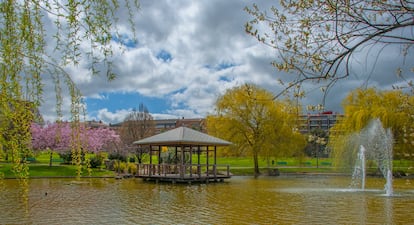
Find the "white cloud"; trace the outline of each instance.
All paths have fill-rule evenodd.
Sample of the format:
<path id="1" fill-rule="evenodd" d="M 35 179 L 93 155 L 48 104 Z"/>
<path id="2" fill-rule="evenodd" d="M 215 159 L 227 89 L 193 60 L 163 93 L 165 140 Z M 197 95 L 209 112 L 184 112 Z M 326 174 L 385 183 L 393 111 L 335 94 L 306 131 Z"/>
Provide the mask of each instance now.
<path id="1" fill-rule="evenodd" d="M 90 120 L 103 121 L 116 121 L 120 122 L 123 121 L 126 116 L 131 113 L 131 109 L 126 109 L 118 110 L 114 112 L 110 112 L 107 108 L 100 109 L 97 115 L 97 118 L 89 118 Z"/>
<path id="2" fill-rule="evenodd" d="M 105 76 L 91 76 L 86 69 L 88 65 L 84 63 L 70 69 L 71 76 L 86 97 L 100 99 L 105 98 L 105 93 L 123 92 L 137 92 L 144 96 L 166 98 L 171 105 L 162 112 L 150 112 L 157 118 L 202 117 L 213 110 L 215 102 L 218 96 L 224 93 L 226 89 L 249 82 L 254 83 L 266 88 L 273 93 L 278 93 L 281 89 L 277 82 L 277 78 L 285 78 L 290 75 L 279 72 L 270 65 L 276 54 L 271 48 L 261 44 L 245 33 L 243 24 L 249 20 L 249 15 L 242 10 L 246 5 L 251 5 L 251 1 L 228 0 L 194 1 L 190 0 L 176 1 L 159 0 L 161 1 L 140 0 L 141 9 L 136 15 L 137 46 L 125 48 L 114 48 L 115 55 L 114 59 L 115 71 L 118 75 L 117 79 L 108 83 Z M 377 62 L 377 69 L 373 70 L 365 64 L 373 62 L 368 57 L 366 61 L 358 61 L 353 67 L 355 73 L 332 90 L 327 99 L 327 106 L 335 110 L 341 110 L 340 103 L 348 91 L 362 85 L 367 73 L 373 72 L 371 84 L 377 84 L 385 88 L 389 88 L 393 82 L 391 78 L 393 75 L 386 62 L 396 56 L 390 55 Z M 105 104 L 94 115 L 86 117 L 107 122 L 122 121 L 129 109 L 120 108 L 110 110 Z M 41 110 L 45 118 L 53 118 L 54 89 L 49 83 L 45 88 L 45 103 Z M 321 96 L 312 84 L 307 84 L 305 87 L 309 92 L 304 104 L 316 104 L 320 102 Z M 121 17 L 119 32 L 127 38 L 132 36 L 131 31 L 128 27 L 126 19 Z M 161 50 L 171 54 L 171 59 L 167 61 L 157 58 Z M 219 65 L 232 64 L 227 68 L 221 69 Z M 65 100 L 64 107 L 68 109 L 69 101 Z M 363 71 L 362 75 L 356 71 Z M 114 46 L 120 45 L 114 42 Z M 360 54 L 366 58 L 366 54 Z"/>

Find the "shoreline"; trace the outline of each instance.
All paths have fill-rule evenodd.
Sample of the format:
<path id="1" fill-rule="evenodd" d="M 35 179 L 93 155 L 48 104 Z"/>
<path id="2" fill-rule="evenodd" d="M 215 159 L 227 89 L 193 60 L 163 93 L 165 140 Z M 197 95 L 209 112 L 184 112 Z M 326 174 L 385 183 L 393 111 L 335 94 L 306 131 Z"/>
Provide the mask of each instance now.
<path id="1" fill-rule="evenodd" d="M 278 175 L 274 175 L 262 174 L 256 177 L 258 178 L 261 177 L 299 177 L 297 178 L 304 177 L 311 177 L 313 176 L 318 177 L 325 176 L 352 177 L 352 174 L 346 173 L 336 172 L 338 173 L 330 172 L 325 172 L 327 173 L 321 172 L 283 172 Z M 83 176 L 79 177 L 73 176 L 36 176 L 26 178 L 28 179 L 89 179 L 132 179 L 136 178 L 137 179 L 141 179 L 130 174 L 120 174 L 118 175 L 116 174 L 112 176 Z M 413 175 L 399 176 L 394 176 L 393 179 L 414 179 L 414 173 Z M 234 174 L 230 177 L 255 177 L 254 175 L 248 174 Z M 21 179 L 16 177 L 4 177 L 0 179 L 0 180 L 5 179 L 3 180 Z M 367 177 L 375 178 L 375 177 L 379 178 L 383 177 L 373 174 L 367 175 Z"/>

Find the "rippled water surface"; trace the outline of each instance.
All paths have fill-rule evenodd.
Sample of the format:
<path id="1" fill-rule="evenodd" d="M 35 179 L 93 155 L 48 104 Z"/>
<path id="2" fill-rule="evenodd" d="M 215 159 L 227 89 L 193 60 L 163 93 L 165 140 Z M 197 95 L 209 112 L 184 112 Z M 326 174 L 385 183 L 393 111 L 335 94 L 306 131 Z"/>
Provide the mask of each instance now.
<path id="1" fill-rule="evenodd" d="M 222 183 L 194 185 L 164 184 L 147 183 L 137 179 L 116 180 L 112 179 L 83 179 L 79 181 L 68 179 L 30 179 L 27 189 L 16 180 L 0 180 L 0 224 L 409 224 L 414 222 L 414 180 L 404 179 L 394 179 L 395 196 L 387 197 L 383 195 L 384 180 L 371 178 L 367 182 L 367 187 L 365 191 L 347 189 L 351 178 L 345 177 L 305 176 L 307 177 L 264 177 L 257 179 L 250 177 L 234 177 Z"/>

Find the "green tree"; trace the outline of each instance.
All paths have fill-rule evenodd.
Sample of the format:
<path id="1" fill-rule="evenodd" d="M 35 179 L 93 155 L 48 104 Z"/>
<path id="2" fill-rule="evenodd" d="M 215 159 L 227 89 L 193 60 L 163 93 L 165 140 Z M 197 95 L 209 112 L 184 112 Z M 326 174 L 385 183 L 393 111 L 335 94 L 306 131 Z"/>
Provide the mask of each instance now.
<path id="1" fill-rule="evenodd" d="M 373 0 L 362 1 L 358 0 L 281 0 L 269 10 L 259 8 L 257 4 L 244 8 L 253 18 L 245 24 L 245 31 L 264 44 L 273 48 L 278 52 L 278 58 L 272 63 L 278 70 L 294 73 L 289 81 L 280 82 L 286 87 L 283 92 L 305 81 L 326 81 L 326 86 L 321 89 L 325 91 L 339 80 L 348 77 L 352 70 L 353 57 L 368 49 L 370 54 L 366 54 L 366 58 L 377 58 L 388 52 L 383 49 L 390 47 L 395 47 L 401 49 L 402 66 L 394 65 L 389 66 L 396 66 L 397 75 L 407 82 L 407 85 L 413 88 L 412 80 L 406 80 L 407 77 L 412 77 L 413 68 L 411 64 L 403 69 L 404 60 L 413 46 L 414 40 L 412 32 L 414 21 L 412 17 L 414 10 L 414 3 L 406 0 L 399 1 L 387 0 L 383 1 Z"/>
<path id="2" fill-rule="evenodd" d="M 336 159 L 347 158 L 344 163 L 350 163 L 351 158 L 349 158 L 350 152 L 355 151 L 359 147 L 355 142 L 355 138 L 356 134 L 366 127 L 371 120 L 378 118 L 386 129 L 390 128 L 393 134 L 395 140 L 394 147 L 394 157 L 404 157 L 406 156 L 413 157 L 413 146 L 411 143 L 412 130 L 414 130 L 414 106 L 414 98 L 413 96 L 398 90 L 392 91 L 379 91 L 373 88 L 369 89 L 357 89 L 350 93 L 343 102 L 345 114 L 344 118 L 337 123 L 331 130 L 331 138 L 330 138 L 334 156 Z"/>
<path id="3" fill-rule="evenodd" d="M 260 174 L 259 165 L 259 156 L 267 160 L 272 156 L 283 156 L 292 155 L 303 149 L 305 142 L 301 134 L 297 132 L 295 123 L 297 116 L 295 107 L 285 102 L 272 100 L 272 93 L 251 84 L 247 84 L 228 90 L 224 95 L 218 98 L 216 105 L 216 114 L 207 116 L 207 129 L 210 134 L 221 137 L 234 143 L 234 148 L 238 149 L 240 154 L 247 154 L 253 156 L 254 166 L 254 171 L 256 176 Z"/>
<path id="4" fill-rule="evenodd" d="M 57 115 L 62 117 L 63 92 L 66 88 L 71 100 L 71 110 L 73 126 L 73 135 L 79 141 L 79 117 L 82 111 L 81 94 L 72 79 L 73 74 L 68 73 L 70 67 L 77 66 L 82 62 L 88 64 L 90 74 L 105 74 L 108 80 L 114 79 L 115 75 L 112 70 L 112 58 L 113 54 L 111 40 L 115 37 L 119 36 L 117 27 L 119 19 L 117 11 L 127 10 L 131 24 L 133 17 L 133 11 L 139 7 L 137 0 L 120 0 L 80 1 L 72 0 L 64 1 L 30 0 L 19 1 L 11 0 L 0 1 L 0 113 L 1 117 L 0 130 L 4 137 L 0 138 L 0 149 L 9 149 L 13 154 L 17 172 L 23 174 L 27 167 L 20 159 L 27 153 L 31 139 L 29 127 L 34 118 L 32 111 L 27 109 L 27 101 L 36 108 L 41 104 L 43 88 L 49 79 L 53 80 L 55 85 L 57 104 Z M 80 153 L 80 141 L 72 143 L 73 152 Z M 102 68 L 106 71 L 99 71 L 98 67 Z"/>

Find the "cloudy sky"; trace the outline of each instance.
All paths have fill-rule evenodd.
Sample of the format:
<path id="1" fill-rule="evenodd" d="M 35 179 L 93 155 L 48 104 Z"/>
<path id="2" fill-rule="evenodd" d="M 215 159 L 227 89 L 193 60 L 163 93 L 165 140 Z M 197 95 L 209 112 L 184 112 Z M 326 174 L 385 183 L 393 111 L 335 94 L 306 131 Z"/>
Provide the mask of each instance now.
<path id="1" fill-rule="evenodd" d="M 200 118 L 213 111 L 215 100 L 228 89 L 246 83 L 254 83 L 276 94 L 281 90 L 276 79 L 283 75 L 270 65 L 276 54 L 272 49 L 259 43 L 244 32 L 244 25 L 251 17 L 242 9 L 246 6 L 251 6 L 252 2 L 247 0 L 213 0 L 203 1 L 181 0 L 140 0 L 140 10 L 136 12 L 136 23 L 137 43 L 127 45 L 123 55 L 115 53 L 115 72 L 119 75 L 113 82 L 107 82 L 105 76 L 84 76 L 85 68 L 81 65 L 70 70 L 73 78 L 85 97 L 86 119 L 114 123 L 121 122 L 132 109 L 143 103 L 155 118 Z M 389 89 L 395 80 L 395 67 L 390 68 L 380 60 L 393 60 L 400 52 L 388 52 L 386 58 L 376 59 L 377 70 L 372 68 L 372 63 L 363 55 L 364 61 L 354 57 L 355 64 L 353 68 L 356 72 L 346 80 L 341 81 L 328 96 L 325 109 L 341 112 L 340 102 L 350 91 L 364 84 L 367 79 L 367 74 L 371 74 L 369 81 L 369 86 L 376 86 L 382 89 Z M 45 103 L 40 109 L 45 120 L 53 121 L 56 116 L 54 104 L 54 92 L 51 86 L 46 85 Z M 303 101 L 304 105 L 321 103 L 321 95 L 318 86 L 306 85 L 308 95 Z M 131 33 L 125 29 L 124 41 L 128 42 Z"/>

